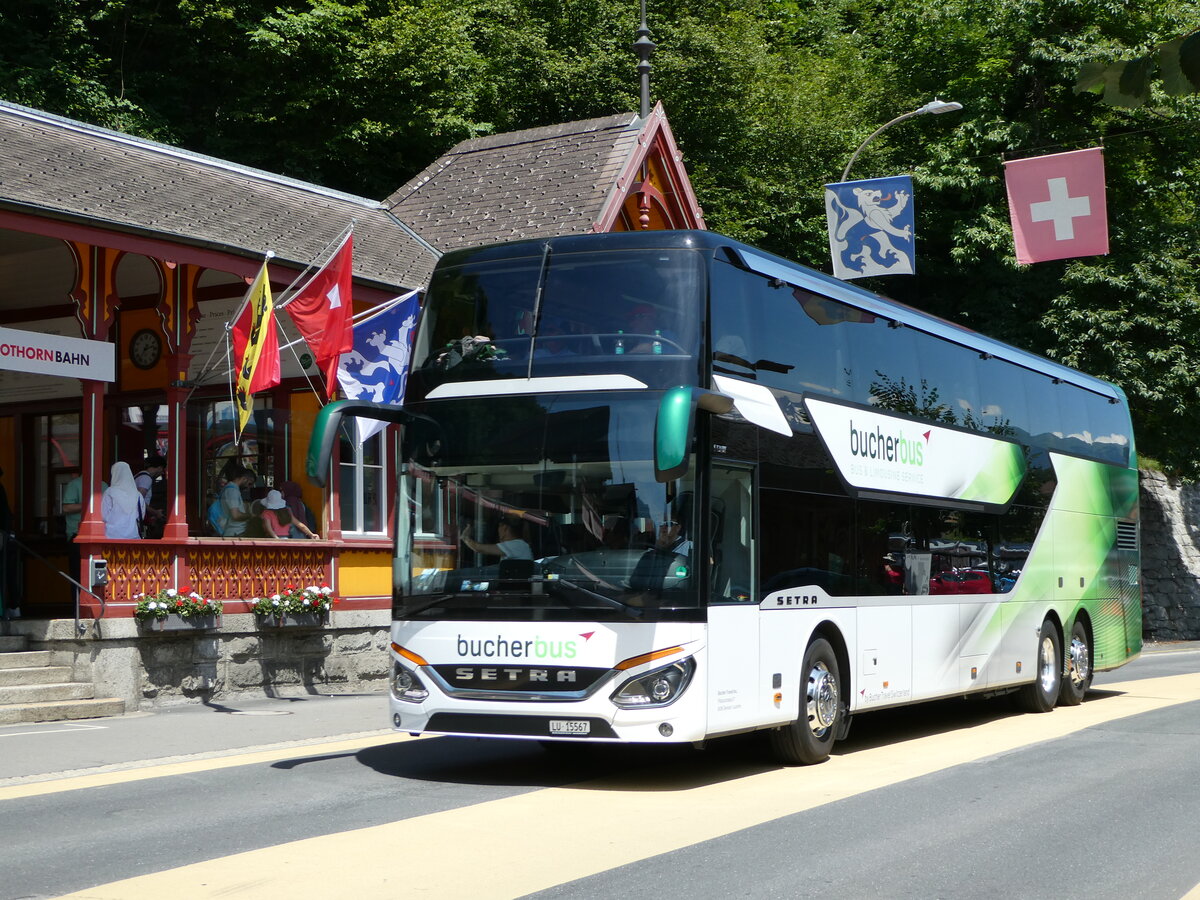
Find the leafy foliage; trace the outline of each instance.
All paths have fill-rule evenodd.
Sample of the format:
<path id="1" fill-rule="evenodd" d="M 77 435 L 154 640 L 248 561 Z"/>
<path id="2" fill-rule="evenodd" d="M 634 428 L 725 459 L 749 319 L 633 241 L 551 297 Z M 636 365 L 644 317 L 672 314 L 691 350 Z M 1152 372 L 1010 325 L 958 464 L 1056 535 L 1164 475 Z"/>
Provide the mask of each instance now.
<path id="1" fill-rule="evenodd" d="M 837 179 L 854 150 L 880 124 L 937 96 L 964 104 L 958 113 L 914 118 L 874 139 L 857 160 L 852 178 L 910 173 L 916 189 L 918 275 L 869 279 L 865 286 L 1116 382 L 1129 396 L 1141 447 L 1174 473 L 1200 475 L 1200 372 L 1188 361 L 1200 358 L 1200 228 L 1195 187 L 1200 179 L 1200 95 L 1180 90 L 1193 72 L 1200 7 L 1192 0 L 892 0 L 651 0 L 647 14 L 654 42 L 652 94 L 666 106 L 709 227 L 820 268 L 828 266 L 822 186 Z M 480 135 L 638 109 L 636 59 L 630 48 L 639 13 L 630 0 L 207 0 L 12 0 L 0 16 L 0 97 L 366 196 L 385 197 L 457 142 Z M 1104 144 L 1112 252 L 1106 257 L 1017 266 L 1002 177 L 1004 160 Z M 1144 104 L 1120 108 L 1075 87 L 1085 65 L 1109 66 L 1132 57 L 1157 59 L 1159 78 L 1147 73 Z M 1127 61 L 1117 83 L 1143 80 Z"/>

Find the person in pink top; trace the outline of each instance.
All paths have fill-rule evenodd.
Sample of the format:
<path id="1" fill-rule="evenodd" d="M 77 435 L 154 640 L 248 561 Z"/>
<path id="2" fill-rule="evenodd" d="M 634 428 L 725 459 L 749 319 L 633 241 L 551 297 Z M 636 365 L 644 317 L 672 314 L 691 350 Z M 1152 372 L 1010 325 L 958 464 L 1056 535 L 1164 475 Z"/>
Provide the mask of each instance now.
<path id="1" fill-rule="evenodd" d="M 271 489 L 262 501 L 262 511 L 261 518 L 266 536 L 270 538 L 288 539 L 293 525 L 309 539 L 315 539 L 319 537 L 306 524 L 293 515 L 279 490 Z"/>

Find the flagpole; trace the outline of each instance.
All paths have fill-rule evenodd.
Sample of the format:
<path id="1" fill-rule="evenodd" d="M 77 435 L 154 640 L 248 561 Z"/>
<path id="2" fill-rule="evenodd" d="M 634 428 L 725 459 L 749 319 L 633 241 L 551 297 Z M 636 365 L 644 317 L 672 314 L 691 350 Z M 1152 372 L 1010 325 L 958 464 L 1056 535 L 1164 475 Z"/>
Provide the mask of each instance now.
<path id="1" fill-rule="evenodd" d="M 277 309 L 285 308 L 320 272 L 337 254 L 352 234 L 356 219 L 352 218 L 349 223 L 337 237 L 327 244 L 317 256 L 317 260 L 324 256 L 324 261 L 316 267 L 316 271 L 301 288 L 296 287 L 309 271 L 314 268 L 315 263 L 308 264 L 284 290 L 280 292 L 280 297 L 285 298 L 275 305 Z M 331 246 L 335 247 L 332 252 L 327 252 Z M 289 291 L 293 293 L 287 297 Z"/>

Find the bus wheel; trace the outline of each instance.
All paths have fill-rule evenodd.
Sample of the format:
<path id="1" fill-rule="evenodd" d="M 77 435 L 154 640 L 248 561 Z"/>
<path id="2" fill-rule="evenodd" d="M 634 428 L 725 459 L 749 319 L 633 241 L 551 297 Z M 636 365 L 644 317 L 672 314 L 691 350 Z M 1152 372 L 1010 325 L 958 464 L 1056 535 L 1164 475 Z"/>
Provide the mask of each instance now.
<path id="1" fill-rule="evenodd" d="M 779 760 L 787 764 L 813 764 L 822 762 L 829 757 L 842 714 L 837 658 L 829 642 L 821 637 L 810 642 L 805 654 L 802 668 L 804 699 L 798 721 L 769 731 L 772 749 Z"/>
<path id="2" fill-rule="evenodd" d="M 1093 672 L 1091 661 L 1091 652 L 1086 628 L 1078 619 L 1073 625 L 1070 643 L 1065 656 L 1065 670 L 1062 687 L 1059 698 L 1059 703 L 1065 706 L 1074 706 L 1081 703 L 1092 682 Z"/>
<path id="3" fill-rule="evenodd" d="M 1061 674 L 1063 670 L 1061 644 L 1056 628 L 1051 620 L 1047 619 L 1043 622 L 1038 635 L 1037 678 L 1033 683 L 1022 688 L 1019 694 L 1019 703 L 1022 708 L 1031 712 L 1049 712 L 1054 708 L 1058 700 L 1062 681 Z"/>

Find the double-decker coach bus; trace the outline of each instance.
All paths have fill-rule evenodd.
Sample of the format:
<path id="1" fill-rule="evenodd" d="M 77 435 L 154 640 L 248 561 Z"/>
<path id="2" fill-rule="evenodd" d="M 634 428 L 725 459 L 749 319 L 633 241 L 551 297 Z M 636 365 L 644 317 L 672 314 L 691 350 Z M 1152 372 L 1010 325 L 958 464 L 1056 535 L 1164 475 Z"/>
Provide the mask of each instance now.
<path id="1" fill-rule="evenodd" d="M 403 408 L 350 401 L 327 406 L 314 437 L 309 474 L 322 479 L 342 417 L 357 415 L 402 422 L 397 478 L 390 712 L 394 728 L 410 732 L 589 742 L 700 742 L 742 731 L 767 730 L 777 755 L 791 764 L 821 762 L 858 713 L 938 698 L 1017 692 L 1023 706 L 1036 712 L 1081 702 L 1096 670 L 1117 667 L 1141 652 L 1137 469 L 1127 404 L 1118 387 L 711 232 L 659 231 L 564 237 L 487 246 L 445 254 L 432 277 L 416 336 Z"/>

